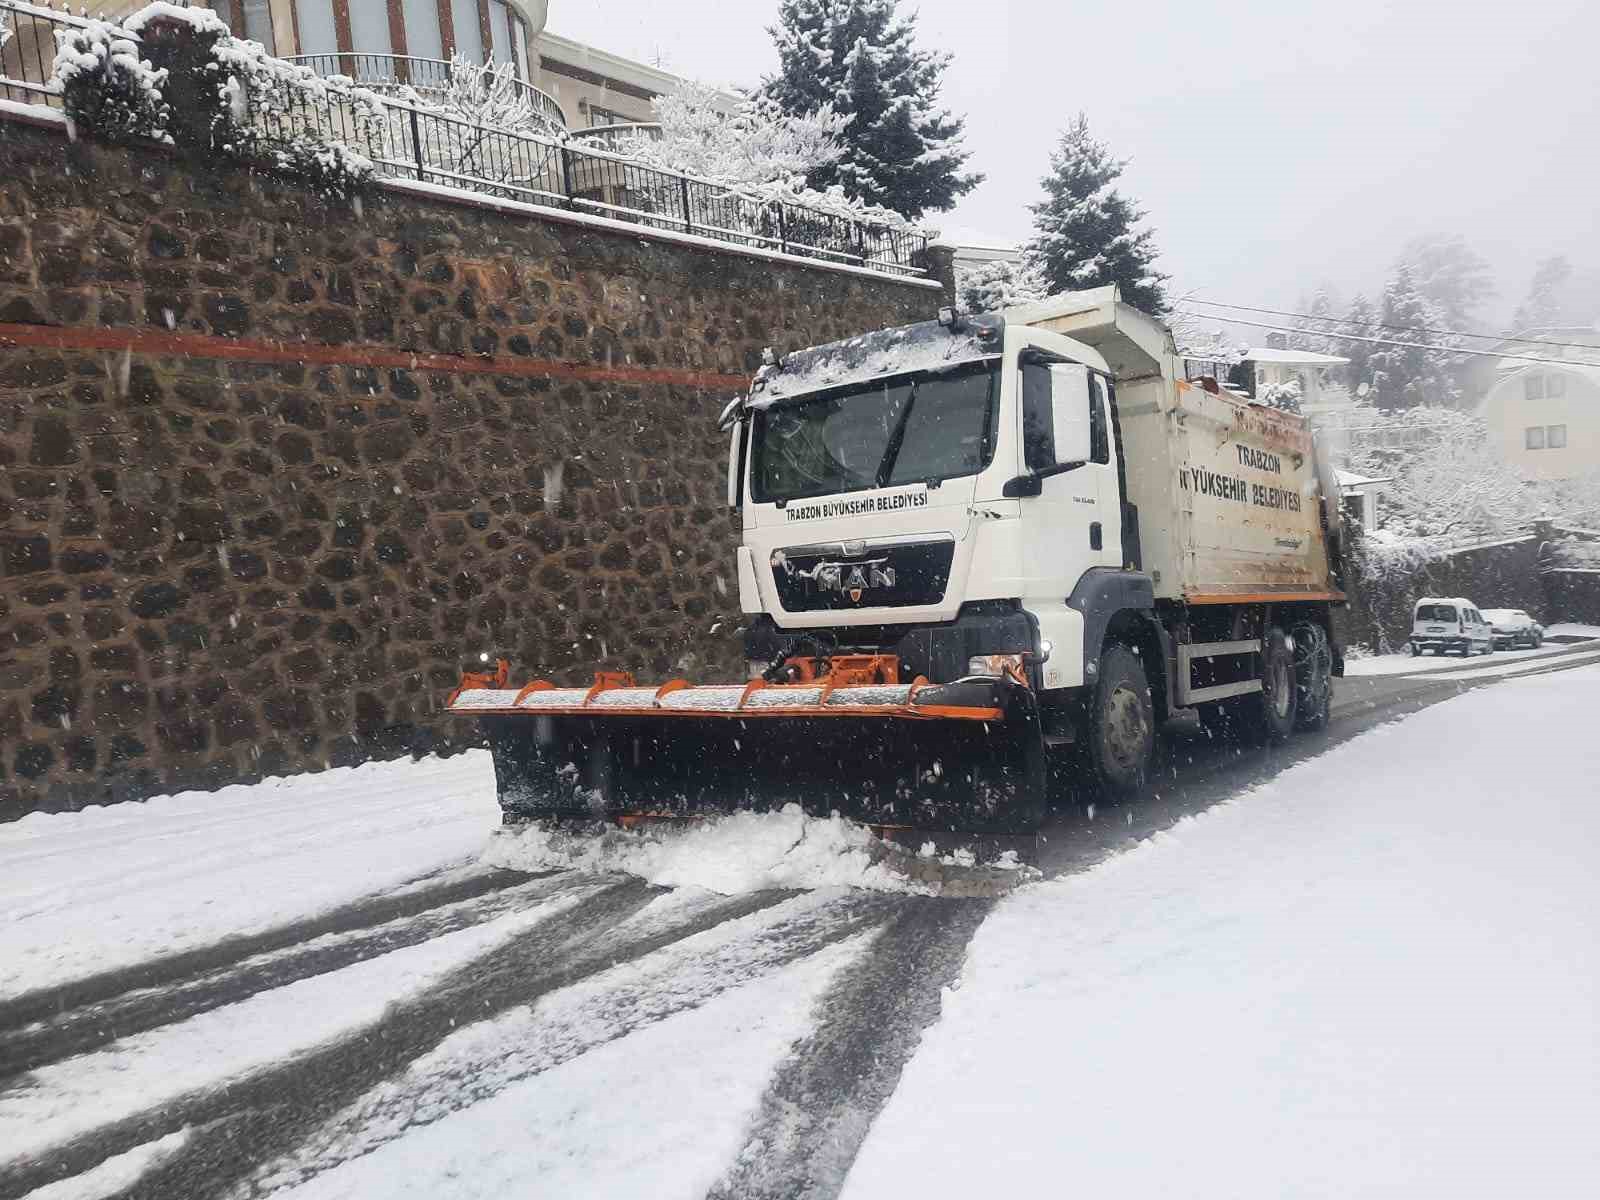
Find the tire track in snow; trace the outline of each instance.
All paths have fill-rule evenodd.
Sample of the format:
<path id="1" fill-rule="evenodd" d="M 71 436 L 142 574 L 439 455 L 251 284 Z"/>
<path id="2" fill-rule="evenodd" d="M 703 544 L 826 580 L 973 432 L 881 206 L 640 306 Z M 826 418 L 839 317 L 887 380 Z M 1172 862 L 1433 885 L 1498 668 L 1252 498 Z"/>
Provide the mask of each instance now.
<path id="1" fill-rule="evenodd" d="M 992 909 L 994 901 L 906 898 L 860 964 L 843 972 L 817 1006 L 814 1034 L 796 1046 L 774 1075 L 743 1151 L 707 1200 L 823 1200 L 837 1196 L 874 1118 L 892 1093 L 925 1028 L 939 1017 L 941 992 L 960 972 L 969 940 Z"/>
<path id="2" fill-rule="evenodd" d="M 436 884 L 420 886 L 369 898 L 311 917 L 246 936 L 225 939 L 212 945 L 81 978 L 67 984 L 22 994 L 0 1002 L 0 1029 L 11 1030 L 116 998 L 134 990 L 169 987 L 239 963 L 249 958 L 290 947 L 322 936 L 369 928 L 523 884 L 532 877 L 522 872 L 491 869 Z"/>
<path id="3" fill-rule="evenodd" d="M 571 876 L 551 872 L 520 876 L 508 887 L 498 875 L 465 881 L 470 887 L 441 888 L 425 894 L 427 899 L 445 901 L 414 915 L 401 915 L 377 925 L 325 933 L 285 949 L 269 951 L 162 987 L 143 987 L 73 1009 L 17 1029 L 0 1029 L 0 1092 L 15 1076 L 98 1048 L 116 1040 L 180 1021 L 266 991 L 355 964 L 490 920 L 548 898 L 577 882 Z M 364 911 L 365 916 L 380 915 L 385 908 L 402 910 L 408 906 L 391 904 Z M 451 892 L 467 891 L 467 899 L 449 901 Z"/>
<path id="4" fill-rule="evenodd" d="M 570 954 L 570 949 L 631 915 L 651 900 L 653 891 L 639 880 L 601 881 L 590 878 L 594 891 L 567 910 L 562 921 L 537 925 L 456 971 L 435 986 L 387 1009 L 381 1020 L 270 1067 L 162 1102 L 148 1111 L 102 1125 L 34 1157 L 0 1165 L 0 1200 L 16 1200 L 45 1183 L 83 1173 L 107 1158 L 191 1125 L 194 1135 L 158 1174 L 169 1181 L 147 1194 L 167 1200 L 181 1196 L 214 1196 L 249 1168 L 283 1139 L 293 1139 L 301 1123 L 314 1128 L 323 1098 L 357 1093 L 428 1049 L 461 1022 L 471 1021 L 516 1001 L 520 988 L 536 988 L 544 971 Z"/>
<path id="5" fill-rule="evenodd" d="M 245 1178 L 261 1164 L 286 1154 L 353 1101 L 428 1052 L 458 1028 L 496 1014 L 729 919 L 783 901 L 788 893 L 771 893 L 692 905 L 686 919 L 650 924 L 635 940 L 607 936 L 665 892 L 633 878 L 612 883 L 567 911 L 562 920 L 537 927 L 472 962 L 436 986 L 390 1008 L 383 1021 L 266 1070 L 165 1103 L 157 1110 L 88 1133 L 38 1159 L 0 1170 L 0 1200 L 14 1200 L 44 1182 L 83 1172 L 108 1156 L 187 1125 L 195 1130 L 182 1151 L 118 1195 L 169 1200 L 218 1196 Z"/>
<path id="6" fill-rule="evenodd" d="M 765 893 L 784 902 L 741 916 L 732 916 L 656 952 L 628 960 L 545 997 L 537 1005 L 518 1008 L 459 1032 L 343 1113 L 281 1164 L 271 1164 L 235 1195 L 259 1195 L 297 1184 L 497 1095 L 516 1084 L 812 956 L 829 947 L 865 935 L 873 940 L 905 897 L 866 893 L 848 895 Z"/>

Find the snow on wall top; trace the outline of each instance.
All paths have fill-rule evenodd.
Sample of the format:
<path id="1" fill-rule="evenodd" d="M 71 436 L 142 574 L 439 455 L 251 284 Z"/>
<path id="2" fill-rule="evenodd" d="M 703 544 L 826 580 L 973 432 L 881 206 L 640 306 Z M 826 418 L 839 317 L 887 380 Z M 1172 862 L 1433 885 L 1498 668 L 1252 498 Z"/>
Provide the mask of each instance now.
<path id="1" fill-rule="evenodd" d="M 781 368 L 763 367 L 752 386 L 749 407 L 756 409 L 768 408 L 777 401 L 837 386 L 917 371 L 938 370 L 1000 354 L 1003 319 L 993 313 L 963 318 L 961 329 L 952 332 L 934 320 L 872 333 L 795 352 L 784 359 Z"/>

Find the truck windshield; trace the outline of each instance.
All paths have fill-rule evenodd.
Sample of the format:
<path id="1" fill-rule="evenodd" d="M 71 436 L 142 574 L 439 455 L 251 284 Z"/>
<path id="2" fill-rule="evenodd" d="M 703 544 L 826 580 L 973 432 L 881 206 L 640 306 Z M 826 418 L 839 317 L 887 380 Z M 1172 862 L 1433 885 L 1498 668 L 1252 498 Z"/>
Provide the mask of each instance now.
<path id="1" fill-rule="evenodd" d="M 755 502 L 771 502 L 975 474 L 986 466 L 992 454 L 996 364 L 991 360 L 949 372 L 891 377 L 830 392 L 817 398 L 755 411 L 752 429 L 752 494 Z"/>

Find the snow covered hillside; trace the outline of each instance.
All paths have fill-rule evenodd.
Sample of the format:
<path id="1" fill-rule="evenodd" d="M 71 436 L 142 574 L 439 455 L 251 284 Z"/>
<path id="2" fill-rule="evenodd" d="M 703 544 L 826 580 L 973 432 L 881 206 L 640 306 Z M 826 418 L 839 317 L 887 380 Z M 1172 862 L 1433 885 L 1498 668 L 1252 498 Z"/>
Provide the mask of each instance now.
<path id="1" fill-rule="evenodd" d="M 968 1197 L 1003 1187 L 1117 1196 L 1595 1196 L 1600 1186 L 1600 863 L 1600 747 L 1594 736 L 1600 667 L 1482 688 L 1362 736 L 1089 872 L 1028 888 L 1003 903 L 974 936 L 966 969 L 856 1159 L 844 1196 Z"/>

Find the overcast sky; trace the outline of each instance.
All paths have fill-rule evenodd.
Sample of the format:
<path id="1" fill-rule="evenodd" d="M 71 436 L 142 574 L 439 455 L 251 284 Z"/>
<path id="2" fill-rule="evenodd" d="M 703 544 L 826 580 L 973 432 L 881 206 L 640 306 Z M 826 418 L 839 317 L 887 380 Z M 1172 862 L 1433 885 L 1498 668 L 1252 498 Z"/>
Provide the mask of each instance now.
<path id="1" fill-rule="evenodd" d="M 1600 13 L 1591 0 L 1535 0 L 1517 5 L 1354 0 L 1335 5 L 1238 0 L 1219 6 L 1157 0 L 1138 5 L 1110 0 L 921 0 L 918 43 L 955 54 L 945 78 L 944 104 L 967 118 L 967 143 L 986 182 L 936 222 L 1007 238 L 1022 239 L 1055 136 L 1070 114 L 1083 109 L 1095 134 L 1130 161 L 1122 184 L 1147 210 L 1176 290 L 1239 303 L 1288 308 L 1322 282 L 1349 293 L 1380 288 L 1389 262 L 1410 235 L 1435 231 L 1462 234 L 1494 267 L 1500 295 L 1484 319 L 1495 324 L 1521 299 L 1537 258 L 1566 252 L 1577 266 L 1600 267 Z M 776 0 L 550 0 L 551 31 L 714 83 L 754 84 L 777 63 L 765 26 L 775 17 Z"/>

